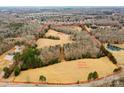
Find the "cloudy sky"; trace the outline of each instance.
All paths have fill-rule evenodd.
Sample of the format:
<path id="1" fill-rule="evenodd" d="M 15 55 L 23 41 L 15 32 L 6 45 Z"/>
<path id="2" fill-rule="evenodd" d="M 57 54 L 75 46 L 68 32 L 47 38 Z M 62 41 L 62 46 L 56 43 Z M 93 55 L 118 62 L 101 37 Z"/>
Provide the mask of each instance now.
<path id="1" fill-rule="evenodd" d="M 0 6 L 124 6 L 124 0 L 0 0 Z"/>

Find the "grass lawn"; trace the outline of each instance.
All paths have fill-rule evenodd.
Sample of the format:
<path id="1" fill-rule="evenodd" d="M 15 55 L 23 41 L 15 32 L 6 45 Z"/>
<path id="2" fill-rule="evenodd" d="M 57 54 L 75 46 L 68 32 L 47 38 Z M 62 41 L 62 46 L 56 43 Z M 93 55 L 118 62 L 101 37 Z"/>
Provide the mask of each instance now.
<path id="1" fill-rule="evenodd" d="M 116 65 L 115 65 L 110 61 L 109 60 L 107 57 L 101 57 L 103 58 L 95 59 L 82 59 L 71 61 L 62 62 L 54 65 L 52 65 L 45 67 L 33 69 L 25 70 L 27 71 L 22 71 L 20 75 L 16 77 L 15 77 L 14 81 L 25 82 L 39 82 L 39 77 L 40 75 L 44 75 L 46 77 L 47 81 L 47 82 L 54 83 L 60 83 L 77 82 L 78 80 L 81 81 L 86 81 L 89 73 L 95 71 L 97 71 L 99 75 L 99 77 L 105 77 L 107 75 L 112 74 L 114 69 L 117 68 Z"/>

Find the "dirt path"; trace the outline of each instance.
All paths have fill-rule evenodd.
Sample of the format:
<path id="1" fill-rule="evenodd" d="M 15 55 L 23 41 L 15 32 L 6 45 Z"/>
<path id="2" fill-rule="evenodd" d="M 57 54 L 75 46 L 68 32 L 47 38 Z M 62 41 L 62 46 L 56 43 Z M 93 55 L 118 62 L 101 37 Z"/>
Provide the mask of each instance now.
<path id="1" fill-rule="evenodd" d="M 92 35 L 91 31 L 85 24 L 84 28 L 89 34 L 92 38 L 94 42 L 97 42 L 98 46 L 101 46 L 102 45 L 100 41 L 97 39 L 96 38 L 94 35 Z"/>
<path id="2" fill-rule="evenodd" d="M 60 58 L 61 62 L 65 61 L 64 56 L 64 50 L 62 46 L 60 51 L 61 53 Z"/>

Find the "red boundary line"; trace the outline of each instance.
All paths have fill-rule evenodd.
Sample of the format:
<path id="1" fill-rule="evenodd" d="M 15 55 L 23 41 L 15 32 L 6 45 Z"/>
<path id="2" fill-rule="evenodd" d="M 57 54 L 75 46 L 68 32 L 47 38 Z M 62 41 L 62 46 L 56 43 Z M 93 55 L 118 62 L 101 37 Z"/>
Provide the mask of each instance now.
<path id="1" fill-rule="evenodd" d="M 34 85 L 39 84 L 53 85 L 69 85 L 82 84 L 88 83 L 94 81 L 100 80 L 104 78 L 109 77 L 116 74 L 120 73 L 122 70 L 118 72 L 114 72 L 113 74 L 108 75 L 105 77 L 97 78 L 96 80 L 84 81 L 80 81 L 79 83 L 75 82 L 69 83 L 55 83 L 41 82 L 23 82 L 9 81 L 0 81 L 0 82 L 7 83 L 20 84 L 36 84 Z"/>
<path id="2" fill-rule="evenodd" d="M 79 83 L 75 82 L 69 83 L 55 83 L 41 82 L 23 82 L 9 81 L 1 81 L 0 79 L 0 82 L 7 83 L 20 84 L 41 84 L 54 85 L 69 85 L 82 84 L 88 83 L 94 81 L 101 80 L 101 79 L 109 77 L 116 74 L 120 73 L 121 71 L 117 72 L 113 72 L 115 73 L 108 75 L 105 77 L 97 78 L 96 80 L 84 81 L 80 81 Z M 64 23 L 63 25 L 59 25 L 62 26 L 66 26 Z M 75 26 L 76 25 L 76 26 L 80 24 L 73 24 Z M 72 25 L 72 24 L 68 24 L 68 25 Z M 59 26 L 58 24 L 57 26 Z M 46 25 L 45 24 L 45 26 L 46 26 Z M 55 24 L 55 26 L 56 26 L 56 25 Z"/>

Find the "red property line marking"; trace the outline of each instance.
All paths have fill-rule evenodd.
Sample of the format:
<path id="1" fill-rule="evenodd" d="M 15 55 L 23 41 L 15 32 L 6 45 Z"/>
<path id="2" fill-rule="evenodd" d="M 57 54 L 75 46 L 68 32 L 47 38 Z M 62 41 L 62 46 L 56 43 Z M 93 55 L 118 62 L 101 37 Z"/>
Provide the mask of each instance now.
<path id="1" fill-rule="evenodd" d="M 79 69 L 80 68 L 88 68 L 88 64 L 87 66 L 86 62 L 80 62 L 80 60 L 77 64 Z"/>
<path id="2" fill-rule="evenodd" d="M 55 83 L 41 82 L 22 82 L 8 81 L 0 81 L 0 82 L 7 83 L 20 84 L 36 84 L 34 85 L 38 84 L 42 84 L 53 85 L 72 85 L 79 84 L 77 82 L 67 83 Z M 80 84 L 83 84 L 88 83 L 94 81 L 100 80 L 104 78 L 109 77 L 113 75 L 115 75 L 121 72 L 122 70 L 118 72 L 115 72 L 115 73 L 105 76 L 107 77 L 102 77 L 95 80 L 87 81 L 80 81 L 79 85 Z"/>

